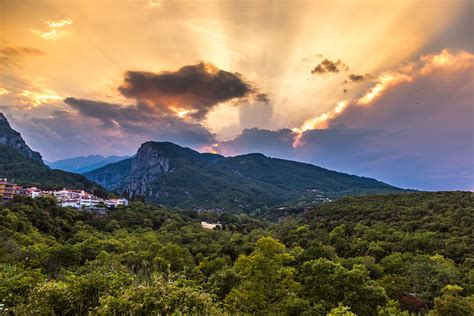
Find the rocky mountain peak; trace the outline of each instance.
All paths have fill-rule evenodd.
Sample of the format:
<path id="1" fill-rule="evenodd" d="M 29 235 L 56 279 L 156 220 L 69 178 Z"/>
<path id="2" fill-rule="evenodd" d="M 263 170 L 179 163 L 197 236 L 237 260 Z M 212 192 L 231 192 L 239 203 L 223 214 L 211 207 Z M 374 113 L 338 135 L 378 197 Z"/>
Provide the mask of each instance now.
<path id="1" fill-rule="evenodd" d="M 138 173 L 145 172 L 149 174 L 158 175 L 169 171 L 169 160 L 166 156 L 165 158 L 160 151 L 153 147 L 153 143 L 145 143 L 140 147 L 138 151 L 135 159 L 132 165 L 132 173 Z"/>
<path id="2" fill-rule="evenodd" d="M 30 149 L 21 136 L 21 134 L 13 129 L 9 123 L 7 119 L 3 113 L 0 113 L 0 143 L 11 147 L 17 150 L 21 153 L 27 157 L 37 161 L 43 162 L 40 154 Z"/>
<path id="3" fill-rule="evenodd" d="M 143 143 L 137 152 L 136 156 L 132 163 L 130 179 L 127 188 L 127 190 L 132 196 L 137 195 L 143 196 L 153 194 L 152 189 L 149 185 L 158 179 L 161 175 L 170 171 L 170 162 L 169 158 L 164 156 L 154 144 L 153 142 Z"/>

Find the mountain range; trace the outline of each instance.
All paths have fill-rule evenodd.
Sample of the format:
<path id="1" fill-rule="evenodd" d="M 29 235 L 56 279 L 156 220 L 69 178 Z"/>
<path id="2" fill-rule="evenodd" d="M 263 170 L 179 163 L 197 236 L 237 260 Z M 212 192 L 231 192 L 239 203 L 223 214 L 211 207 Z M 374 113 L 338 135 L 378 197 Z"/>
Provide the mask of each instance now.
<path id="1" fill-rule="evenodd" d="M 113 163 L 129 158 L 129 156 L 111 156 L 105 157 L 101 155 L 90 155 L 88 156 L 82 156 L 60 160 L 52 162 L 44 161 L 48 166 L 53 169 L 57 169 L 65 171 L 79 173 L 83 173 L 100 168 L 108 164 Z"/>
<path id="2" fill-rule="evenodd" d="M 83 174 L 89 179 L 112 191 L 133 199 L 140 198 L 150 202 L 183 208 L 202 209 L 245 210 L 273 207 L 290 202 L 305 201 L 326 201 L 340 196 L 400 192 L 400 189 L 373 179 L 336 172 L 309 164 L 267 157 L 258 153 L 229 157 L 207 153 L 202 153 L 167 142 L 147 142 L 142 144 L 135 156 Z"/>
<path id="3" fill-rule="evenodd" d="M 373 179 L 333 171 L 309 164 L 268 157 L 258 153 L 227 157 L 218 154 L 202 153 L 168 142 L 147 142 L 142 144 L 135 156 L 129 158 L 114 156 L 106 158 L 98 155 L 71 159 L 49 163 L 50 167 L 44 164 L 40 154 L 30 149 L 19 133 L 12 129 L 5 116 L 0 115 L 0 178 L 8 178 L 20 184 L 37 186 L 44 188 L 71 188 L 102 192 L 104 188 L 131 199 L 138 199 L 157 204 L 190 209 L 238 210 L 243 211 L 273 208 L 288 204 L 303 205 L 326 201 L 343 196 L 400 192 L 400 189 Z M 82 175 L 61 170 L 51 170 L 51 167 L 80 172 L 94 167 L 101 166 L 100 168 L 86 172 Z"/>

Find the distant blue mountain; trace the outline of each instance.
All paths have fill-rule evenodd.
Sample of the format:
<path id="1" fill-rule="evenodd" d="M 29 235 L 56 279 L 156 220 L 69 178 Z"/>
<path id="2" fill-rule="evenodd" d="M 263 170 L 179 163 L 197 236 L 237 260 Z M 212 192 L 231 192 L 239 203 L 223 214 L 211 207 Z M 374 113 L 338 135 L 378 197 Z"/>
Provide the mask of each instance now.
<path id="1" fill-rule="evenodd" d="M 60 160 L 53 162 L 44 162 L 52 169 L 57 169 L 65 171 L 79 173 L 83 173 L 97 169 L 111 163 L 115 163 L 125 159 L 129 158 L 129 156 L 111 156 L 105 157 L 101 155 L 90 155 L 88 156 L 83 156 Z"/>

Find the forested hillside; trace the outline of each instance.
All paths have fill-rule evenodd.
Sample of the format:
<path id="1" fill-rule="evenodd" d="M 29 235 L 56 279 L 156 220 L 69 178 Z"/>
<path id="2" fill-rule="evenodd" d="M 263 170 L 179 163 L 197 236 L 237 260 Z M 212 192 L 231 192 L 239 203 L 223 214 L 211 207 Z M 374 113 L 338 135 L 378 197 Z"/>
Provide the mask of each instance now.
<path id="1" fill-rule="evenodd" d="M 207 212 L 179 211 L 137 203 L 102 215 L 57 207 L 53 200 L 22 198 L 0 208 L 0 304 L 9 311 L 17 314 L 96 315 L 114 315 L 211 314 L 234 313 L 238 314 L 329 315 L 408 315 L 407 311 L 433 315 L 473 315 L 474 309 L 473 192 L 446 192 L 442 193 L 418 193 L 348 198 L 317 207 L 300 218 L 289 218 L 276 224 L 246 215 Z M 206 230 L 199 225 L 202 220 L 222 222 L 222 229 Z"/>

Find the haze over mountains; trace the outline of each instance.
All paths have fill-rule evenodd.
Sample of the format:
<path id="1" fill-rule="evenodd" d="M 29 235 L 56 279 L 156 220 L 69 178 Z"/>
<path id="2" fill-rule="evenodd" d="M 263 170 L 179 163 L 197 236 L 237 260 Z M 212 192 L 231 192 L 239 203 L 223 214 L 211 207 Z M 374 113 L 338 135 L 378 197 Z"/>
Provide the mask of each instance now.
<path id="1" fill-rule="evenodd" d="M 129 158 L 129 156 L 118 156 L 114 155 L 106 157 L 99 155 L 91 155 L 87 156 L 82 156 L 50 162 L 48 161 L 44 162 L 53 169 L 57 169 L 71 172 L 80 173 L 84 173 L 104 166 L 108 164 L 113 163 Z"/>

